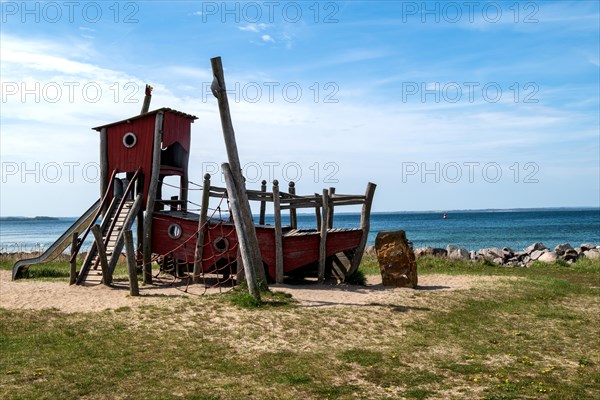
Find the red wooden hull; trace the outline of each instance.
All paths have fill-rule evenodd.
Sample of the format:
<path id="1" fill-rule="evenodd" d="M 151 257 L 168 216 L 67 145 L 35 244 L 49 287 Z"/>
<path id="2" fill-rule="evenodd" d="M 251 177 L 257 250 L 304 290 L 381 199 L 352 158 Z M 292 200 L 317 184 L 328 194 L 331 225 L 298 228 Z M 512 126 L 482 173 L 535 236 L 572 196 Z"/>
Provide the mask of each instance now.
<path id="1" fill-rule="evenodd" d="M 165 255 L 169 254 L 177 259 L 193 263 L 194 259 L 198 224 L 198 220 L 190 217 L 184 218 L 167 213 L 158 213 L 153 216 L 152 239 L 152 252 L 156 254 Z M 305 267 L 315 265 L 319 262 L 320 235 L 318 231 L 312 230 L 293 231 L 284 229 L 283 239 L 284 271 L 286 275 Z M 204 273 L 213 272 L 216 264 L 234 260 L 238 257 L 238 243 L 235 228 L 232 223 L 215 223 L 208 224 L 205 231 L 205 236 L 202 265 Z M 363 233 L 359 228 L 352 230 L 329 230 L 327 237 L 326 253 L 328 257 L 341 252 L 357 249 Z M 266 272 L 270 278 L 275 278 L 275 229 L 271 226 L 257 226 L 256 230 L 261 254 Z M 181 236 L 177 239 L 168 235 L 169 228 L 173 223 L 181 226 Z"/>

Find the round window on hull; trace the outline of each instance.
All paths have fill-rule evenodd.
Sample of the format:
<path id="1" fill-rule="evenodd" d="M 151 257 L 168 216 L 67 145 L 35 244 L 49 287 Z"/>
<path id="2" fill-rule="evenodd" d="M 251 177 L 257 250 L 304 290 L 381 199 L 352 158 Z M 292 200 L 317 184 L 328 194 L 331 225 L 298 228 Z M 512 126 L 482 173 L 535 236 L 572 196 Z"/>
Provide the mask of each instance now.
<path id="1" fill-rule="evenodd" d="M 127 132 L 123 137 L 123 143 L 126 148 L 132 148 L 136 145 L 137 141 L 137 138 L 135 134 L 131 132 Z"/>
<path id="2" fill-rule="evenodd" d="M 213 242 L 213 247 L 218 253 L 222 253 L 226 252 L 229 248 L 229 242 L 227 238 L 223 237 L 217 237 Z"/>
<path id="3" fill-rule="evenodd" d="M 168 231 L 168 233 L 167 231 L 169 237 L 174 240 L 179 239 L 182 235 L 182 229 L 180 225 L 175 223 L 174 223 L 169 226 Z"/>

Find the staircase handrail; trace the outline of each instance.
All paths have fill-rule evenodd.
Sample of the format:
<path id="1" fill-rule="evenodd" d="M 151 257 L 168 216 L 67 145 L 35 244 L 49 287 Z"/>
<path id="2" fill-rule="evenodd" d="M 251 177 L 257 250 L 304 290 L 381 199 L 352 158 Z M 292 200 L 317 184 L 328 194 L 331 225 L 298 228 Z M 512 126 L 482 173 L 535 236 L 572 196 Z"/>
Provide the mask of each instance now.
<path id="1" fill-rule="evenodd" d="M 108 199 L 108 195 L 112 188 L 118 171 L 115 169 L 112 173 L 107 189 L 102 198 L 102 200 L 95 214 L 93 219 L 86 229 L 81 237 L 78 242 L 73 253 L 70 258 L 71 263 L 77 256 L 85 240 L 91 229 L 91 227 L 95 225 L 98 218 L 101 214 L 105 206 Z"/>

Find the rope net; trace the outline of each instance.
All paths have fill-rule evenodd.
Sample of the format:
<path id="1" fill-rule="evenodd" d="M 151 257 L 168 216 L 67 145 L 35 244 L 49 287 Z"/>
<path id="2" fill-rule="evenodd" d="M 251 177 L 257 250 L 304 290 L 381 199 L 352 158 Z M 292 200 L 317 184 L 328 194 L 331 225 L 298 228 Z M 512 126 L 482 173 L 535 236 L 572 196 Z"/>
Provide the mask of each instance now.
<path id="1" fill-rule="evenodd" d="M 224 192 L 215 207 L 208 207 L 207 221 L 183 242 L 165 254 L 153 254 L 151 264 L 158 263 L 159 271 L 152 277 L 155 283 L 161 285 L 168 285 L 191 295 L 203 295 L 208 293 L 223 292 L 232 289 L 237 283 L 237 275 L 244 275 L 236 232 L 232 225 L 232 219 L 228 201 Z M 201 259 L 197 257 L 199 252 L 196 247 L 200 232 L 204 232 L 204 239 L 202 244 Z M 138 250 L 137 257 L 138 268 L 143 268 L 144 264 L 142 253 Z M 198 273 L 194 274 L 194 267 L 198 262 L 201 266 Z M 160 215 L 155 214 L 154 219 L 161 220 Z"/>

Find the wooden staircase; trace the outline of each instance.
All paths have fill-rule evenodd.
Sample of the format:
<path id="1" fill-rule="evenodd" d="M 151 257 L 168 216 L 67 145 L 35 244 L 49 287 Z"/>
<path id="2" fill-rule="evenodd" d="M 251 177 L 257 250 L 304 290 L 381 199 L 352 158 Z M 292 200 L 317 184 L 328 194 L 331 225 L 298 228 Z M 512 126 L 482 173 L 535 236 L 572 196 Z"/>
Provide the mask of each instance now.
<path id="1" fill-rule="evenodd" d="M 112 272 L 117 263 L 123 247 L 123 237 L 121 233 L 126 227 L 128 220 L 132 222 L 133 218 L 129 215 L 134 211 L 134 200 L 125 200 L 121 208 L 115 205 L 121 202 L 121 198 L 116 198 L 110 208 L 102 222 L 101 227 L 102 234 L 105 245 L 107 258 L 110 271 Z M 90 248 L 78 276 L 77 284 L 96 285 L 102 283 L 102 270 L 100 266 L 100 259 L 97 246 L 94 241 Z"/>

